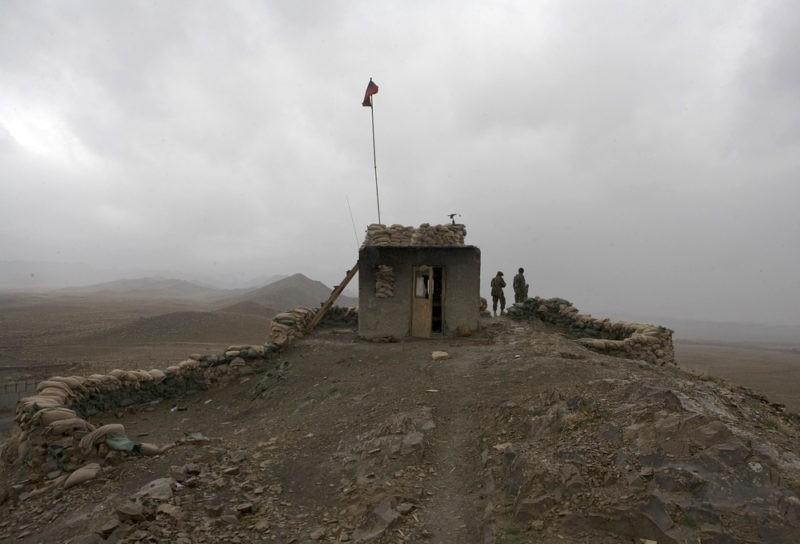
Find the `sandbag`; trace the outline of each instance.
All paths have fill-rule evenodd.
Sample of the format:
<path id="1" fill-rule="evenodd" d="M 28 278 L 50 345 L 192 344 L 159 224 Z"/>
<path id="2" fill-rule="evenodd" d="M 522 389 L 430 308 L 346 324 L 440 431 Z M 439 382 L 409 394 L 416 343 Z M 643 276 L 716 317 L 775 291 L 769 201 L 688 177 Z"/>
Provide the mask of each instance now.
<path id="1" fill-rule="evenodd" d="M 55 408 L 48 408 L 40 410 L 34 414 L 31 420 L 33 424 L 43 426 L 48 426 L 57 421 L 61 420 L 76 419 L 77 415 L 76 412 L 70 409 L 62 407 L 57 407 Z"/>
<path id="2" fill-rule="evenodd" d="M 53 387 L 46 387 L 40 391 L 39 395 L 43 397 L 47 397 L 58 400 L 60 404 L 67 404 L 66 400 L 67 401 L 70 396 L 70 394 L 59 388 Z"/>
<path id="3" fill-rule="evenodd" d="M 49 378 L 49 381 L 55 381 L 63 383 L 69 387 L 70 389 L 76 396 L 87 392 L 87 388 L 84 385 L 88 378 L 75 376 L 67 377 L 56 376 Z"/>
<path id="4" fill-rule="evenodd" d="M 175 446 L 175 444 L 169 444 L 160 447 L 154 444 L 150 443 L 142 443 L 140 446 L 140 453 L 145 456 L 152 456 L 160 454 L 166 451 Z"/>
<path id="5" fill-rule="evenodd" d="M 152 377 L 153 383 L 158 384 L 165 380 L 166 374 L 162 370 L 156 369 L 152 369 L 147 373 Z"/>
<path id="6" fill-rule="evenodd" d="M 107 433 L 125 434 L 125 430 L 123 424 L 107 424 L 96 429 L 85 436 L 81 440 L 79 446 L 84 455 L 90 455 L 95 445 L 103 440 Z"/>
<path id="7" fill-rule="evenodd" d="M 66 384 L 62 382 L 53 380 L 44 380 L 37 385 L 37 392 L 41 393 L 44 389 L 49 388 L 57 389 L 62 391 L 68 396 L 72 395 L 73 393 L 70 387 Z"/>
<path id="8" fill-rule="evenodd" d="M 64 483 L 65 489 L 81 484 L 92 479 L 96 478 L 100 471 L 100 465 L 96 463 L 90 463 L 76 470 L 69 475 Z"/>
<path id="9" fill-rule="evenodd" d="M 62 419 L 50 423 L 45 430 L 45 435 L 73 435 L 76 431 L 91 432 L 97 428 L 85 420 L 75 417 L 74 418 Z"/>
<path id="10" fill-rule="evenodd" d="M 63 403 L 59 399 L 40 395 L 34 395 L 36 396 L 27 397 L 20 399 L 17 404 L 17 412 L 34 412 L 48 408 L 52 408 L 63 407 Z"/>

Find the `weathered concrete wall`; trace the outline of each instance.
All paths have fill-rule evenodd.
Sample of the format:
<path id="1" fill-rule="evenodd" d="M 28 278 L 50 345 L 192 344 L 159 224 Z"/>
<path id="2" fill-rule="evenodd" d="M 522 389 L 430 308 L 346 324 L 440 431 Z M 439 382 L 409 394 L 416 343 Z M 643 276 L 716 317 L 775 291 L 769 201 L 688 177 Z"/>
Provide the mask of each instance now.
<path id="1" fill-rule="evenodd" d="M 445 286 L 444 293 L 443 334 L 454 335 L 458 326 L 463 324 L 473 330 L 478 329 L 480 278 L 480 250 L 473 246 L 450 247 L 380 246 L 363 246 L 359 253 L 359 335 L 368 339 L 389 337 L 400 338 L 408 336 L 410 331 L 413 289 L 413 270 L 415 266 L 428 265 L 442 268 Z M 377 274 L 381 265 L 392 267 L 394 275 L 393 295 L 388 297 L 379 297 L 376 293 Z"/>

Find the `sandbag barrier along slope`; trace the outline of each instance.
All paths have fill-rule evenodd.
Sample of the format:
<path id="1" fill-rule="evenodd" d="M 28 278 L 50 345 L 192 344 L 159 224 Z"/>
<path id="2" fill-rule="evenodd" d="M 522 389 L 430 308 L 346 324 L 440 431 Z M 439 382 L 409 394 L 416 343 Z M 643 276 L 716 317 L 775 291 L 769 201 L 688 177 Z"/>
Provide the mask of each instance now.
<path id="1" fill-rule="evenodd" d="M 206 355 L 191 355 L 186 359 L 165 369 L 135 370 L 116 369 L 106 374 L 93 374 L 89 376 L 53 376 L 37 384 L 36 394 L 22 398 L 16 403 L 15 419 L 17 426 L 8 447 L 3 452 L 3 463 L 23 463 L 52 477 L 46 487 L 58 485 L 71 487 L 95 477 L 99 471 L 95 467 L 99 452 L 112 449 L 131 455 L 155 455 L 170 447 L 129 441 L 121 424 L 109 424 L 97 428 L 87 421 L 89 417 L 115 409 L 189 395 L 203 390 L 226 375 L 257 371 L 280 349 L 303 335 L 305 327 L 315 314 L 314 310 L 301 307 L 276 315 L 271 325 L 270 340 L 263 345 L 230 345 L 222 354 Z M 349 326 L 357 324 L 357 308 L 333 307 L 321 324 L 331 326 Z"/>
<path id="2" fill-rule="evenodd" d="M 675 364 L 672 337 L 674 331 L 663 327 L 624 321 L 614 322 L 607 318 L 601 319 L 595 318 L 590 315 L 580 314 L 577 308 L 567 300 L 560 298 L 544 299 L 540 297 L 534 297 L 513 305 L 506 310 L 510 318 L 517 320 L 526 320 L 537 319 L 562 328 L 571 335 L 577 337 L 577 342 L 594 351 L 620 357 L 639 359 L 659 365 Z"/>
<path id="3" fill-rule="evenodd" d="M 285 347 L 306 334 L 306 328 L 314 317 L 318 309 L 312 309 L 304 307 L 299 307 L 292 310 L 278 314 L 273 319 L 270 326 L 269 343 L 279 348 Z M 333 306 L 324 315 L 318 326 L 356 326 L 358 322 L 358 309 Z"/>
<path id="4" fill-rule="evenodd" d="M 106 374 L 95 374 L 88 376 L 53 376 L 39 383 L 36 394 L 20 399 L 16 405 L 15 418 L 17 426 L 12 432 L 12 437 L 3 452 L 3 463 L 25 464 L 52 477 L 53 485 L 74 486 L 94 471 L 86 469 L 85 462 L 97 459 L 102 448 L 113 449 L 134 455 L 155 455 L 170 447 L 146 443 L 137 443 L 126 438 L 123 425 L 112 424 L 95 428 L 86 418 L 110 410 L 183 396 L 207 389 L 210 384 L 231 373 L 240 374 L 253 371 L 270 359 L 271 354 L 279 349 L 275 344 L 268 343 L 264 345 L 237 345 L 228 347 L 222 355 L 193 355 L 181 362 L 163 369 L 139 370 L 116 369 Z"/>

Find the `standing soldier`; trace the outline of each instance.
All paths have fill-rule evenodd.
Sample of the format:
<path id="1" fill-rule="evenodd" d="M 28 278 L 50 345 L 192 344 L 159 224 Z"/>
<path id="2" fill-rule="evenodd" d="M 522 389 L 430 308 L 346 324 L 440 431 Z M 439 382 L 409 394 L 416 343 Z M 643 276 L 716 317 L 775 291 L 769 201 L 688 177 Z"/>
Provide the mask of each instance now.
<path id="1" fill-rule="evenodd" d="M 515 303 L 519 303 L 524 301 L 528 296 L 528 285 L 524 277 L 524 268 L 519 268 L 518 274 L 514 277 L 513 282 L 513 286 L 515 297 Z"/>
<path id="2" fill-rule="evenodd" d="M 498 300 L 500 301 L 501 315 L 503 315 L 505 306 L 505 299 L 503 289 L 506 285 L 502 271 L 498 271 L 496 276 L 491 281 L 491 294 L 493 301 L 493 308 L 494 316 L 497 316 L 497 310 Z"/>

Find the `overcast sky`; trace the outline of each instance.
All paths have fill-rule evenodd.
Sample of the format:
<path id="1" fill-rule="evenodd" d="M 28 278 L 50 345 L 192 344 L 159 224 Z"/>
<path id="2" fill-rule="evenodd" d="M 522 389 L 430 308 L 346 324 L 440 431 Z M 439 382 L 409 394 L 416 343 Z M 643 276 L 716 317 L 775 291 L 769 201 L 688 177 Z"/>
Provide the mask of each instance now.
<path id="1" fill-rule="evenodd" d="M 593 1 L 235 1 L 0 1 L 0 260 L 81 262 L 99 268 L 162 270 L 202 280 L 299 272 L 334 285 L 354 262 L 367 225 L 377 220 L 370 109 L 360 106 L 370 76 L 379 86 L 374 108 L 381 218 L 387 224 L 445 223 L 454 211 L 468 227 L 467 242 L 482 248 L 483 295 L 498 268 L 509 278 L 524 265 L 533 295 L 565 297 L 590 314 L 613 317 L 621 312 L 732 321 L 800 323 L 800 15 L 796 1 L 609 2 Z"/>

